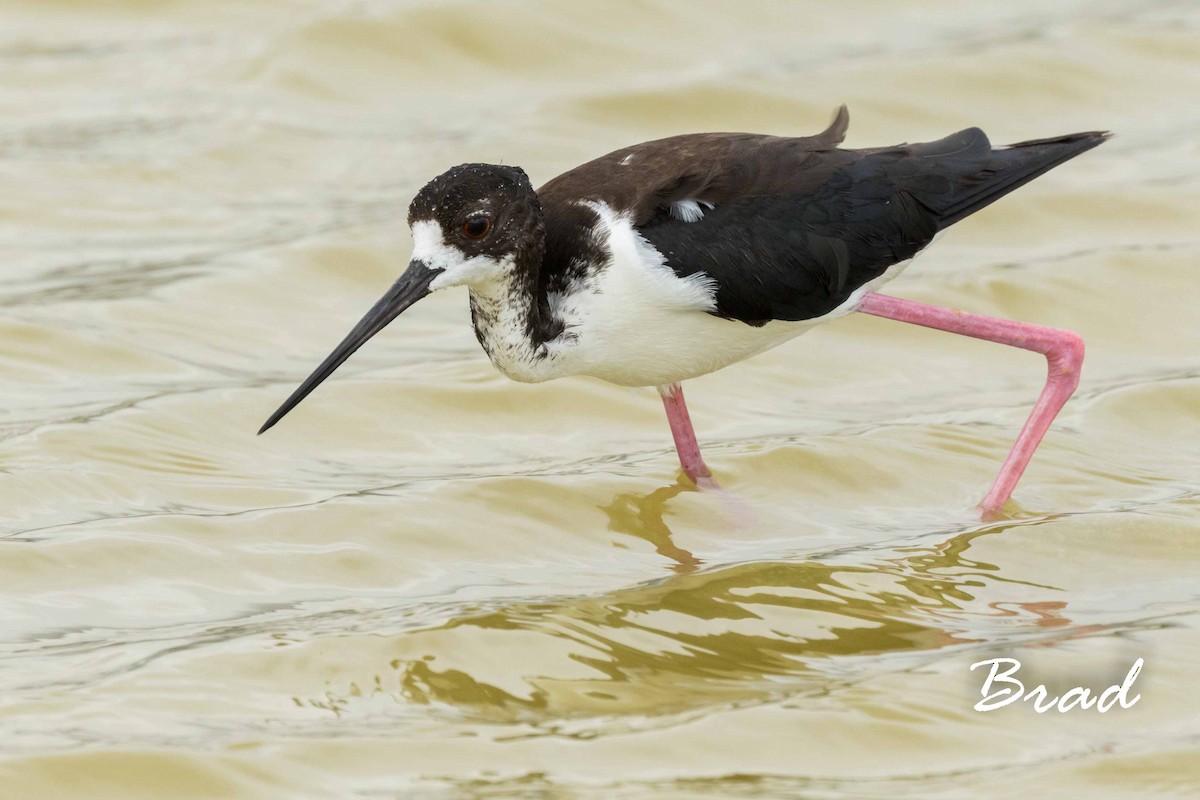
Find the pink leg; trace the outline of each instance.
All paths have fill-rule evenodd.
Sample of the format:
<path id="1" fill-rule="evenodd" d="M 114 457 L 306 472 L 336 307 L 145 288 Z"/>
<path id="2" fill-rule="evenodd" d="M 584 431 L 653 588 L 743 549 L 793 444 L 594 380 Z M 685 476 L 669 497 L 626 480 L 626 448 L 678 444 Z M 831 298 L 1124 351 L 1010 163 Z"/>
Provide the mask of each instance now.
<path id="1" fill-rule="evenodd" d="M 716 483 L 702 457 L 697 440 L 688 412 L 680 384 L 676 383 L 657 387 L 662 398 L 675 443 L 681 465 L 686 475 L 700 488 L 718 488 Z"/>
<path id="2" fill-rule="evenodd" d="M 1077 334 L 1064 330 L 972 314 L 958 310 L 943 308 L 868 292 L 856 309 L 861 312 L 1030 350 L 1046 355 L 1048 363 L 1048 380 L 1024 427 L 981 506 L 985 515 L 994 514 L 1005 504 L 1054 418 L 1078 385 L 1084 353 L 1084 343 Z"/>

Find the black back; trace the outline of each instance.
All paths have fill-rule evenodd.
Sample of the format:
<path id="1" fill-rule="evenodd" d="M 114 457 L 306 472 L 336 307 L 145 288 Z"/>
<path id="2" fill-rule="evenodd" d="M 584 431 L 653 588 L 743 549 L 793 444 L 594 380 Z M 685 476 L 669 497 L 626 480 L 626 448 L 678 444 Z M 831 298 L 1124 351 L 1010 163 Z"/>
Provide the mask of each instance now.
<path id="1" fill-rule="evenodd" d="M 934 142 L 861 150 L 838 149 L 849 118 L 843 106 L 828 130 L 814 137 L 789 138 L 744 134 L 695 134 L 654 141 L 610 153 L 554 179 L 538 190 L 546 217 L 547 248 L 540 281 L 542 290 L 560 290 L 597 257 L 600 245 L 590 234 L 597 217 L 578 200 L 597 200 L 630 213 L 641 234 L 664 255 L 667 264 L 681 277 L 703 271 L 718 283 L 715 314 L 757 326 L 772 320 L 804 320 L 824 315 L 846 301 L 854 291 L 925 247 L 935 234 L 1059 164 L 1101 143 L 1109 134 L 1087 132 L 993 148 L 983 131 L 973 127 Z M 685 199 L 712 204 L 699 221 L 689 223 L 669 216 L 669 204 Z"/>

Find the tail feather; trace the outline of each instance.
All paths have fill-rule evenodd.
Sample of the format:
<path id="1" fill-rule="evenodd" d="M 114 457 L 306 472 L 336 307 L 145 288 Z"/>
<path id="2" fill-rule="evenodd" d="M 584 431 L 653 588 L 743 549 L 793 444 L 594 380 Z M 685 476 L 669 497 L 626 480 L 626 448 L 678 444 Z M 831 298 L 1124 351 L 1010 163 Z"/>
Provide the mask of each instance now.
<path id="1" fill-rule="evenodd" d="M 944 158 L 960 155 L 969 158 L 984 148 L 983 163 L 961 173 L 961 181 L 952 192 L 937 198 L 936 207 L 930 207 L 937 214 L 939 229 L 943 229 L 965 218 L 1055 167 L 1097 146 L 1112 136 L 1110 132 L 1094 131 L 1021 142 L 992 150 L 981 130 L 969 129 L 939 142 L 922 146 L 942 144 L 959 148 L 956 152 L 929 152 Z"/>

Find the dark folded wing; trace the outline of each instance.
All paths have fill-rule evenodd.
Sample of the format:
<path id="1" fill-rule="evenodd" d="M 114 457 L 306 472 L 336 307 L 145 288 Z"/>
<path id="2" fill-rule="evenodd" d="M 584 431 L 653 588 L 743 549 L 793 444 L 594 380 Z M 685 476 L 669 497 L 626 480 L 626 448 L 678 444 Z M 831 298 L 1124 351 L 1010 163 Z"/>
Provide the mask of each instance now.
<path id="1" fill-rule="evenodd" d="M 598 217 L 584 203 L 601 201 L 611 208 L 628 212 L 637 228 L 671 220 L 670 204 L 689 199 L 718 207 L 747 196 L 817 188 L 835 164 L 855 158 L 852 153 L 835 149 L 843 139 L 848 123 L 848 111 L 842 105 L 827 130 L 811 137 L 782 137 L 743 133 L 706 133 L 681 135 L 639 144 L 609 153 L 556 177 L 537 190 L 544 211 L 547 237 L 544 264 L 540 280 L 542 292 L 560 291 L 602 254 L 591 233 Z"/>
<path id="2" fill-rule="evenodd" d="M 782 137 L 743 133 L 706 133 L 682 135 L 646 142 L 609 153 L 556 177 L 536 191 L 549 212 L 566 203 L 584 199 L 603 201 L 612 208 L 631 209 L 635 225 L 641 226 L 666 213 L 670 203 L 680 200 L 701 200 L 715 205 L 746 194 L 778 191 L 805 179 L 813 153 L 836 153 L 848 125 L 848 110 L 842 105 L 827 130 L 810 137 Z"/>
<path id="3" fill-rule="evenodd" d="M 1026 142 L 994 150 L 983 131 L 972 127 L 933 142 L 863 150 L 838 149 L 849 119 L 843 106 L 828 130 L 814 137 L 790 138 L 745 134 L 695 134 L 644 143 L 606 155 L 554 179 L 539 190 L 547 217 L 547 280 L 570 280 L 572 255 L 580 253 L 596 217 L 578 200 L 600 201 L 617 210 L 627 210 L 644 237 L 663 254 L 669 267 L 682 276 L 704 272 L 717 283 L 717 315 L 756 325 L 772 320 L 801 320 L 821 316 L 845 302 L 854 291 L 923 248 L 935 234 L 1055 166 L 1101 143 L 1108 134 L 1092 132 Z M 670 211 L 673 203 L 698 203 L 704 216 L 688 223 Z"/>
<path id="4" fill-rule="evenodd" d="M 663 255 L 668 266 L 681 276 L 704 272 L 716 282 L 716 315 L 756 325 L 772 320 L 804 320 L 824 315 L 845 302 L 856 289 L 884 273 L 888 267 L 912 257 L 933 238 L 938 229 L 935 215 L 908 191 L 897 188 L 877 166 L 862 160 L 836 171 L 813 192 L 747 196 L 716 206 L 693 224 L 669 219 L 641 228 L 642 235 Z"/>
<path id="5" fill-rule="evenodd" d="M 974 127 L 934 142 L 860 151 L 841 150 L 810 153 L 804 172 L 790 187 L 783 181 L 765 191 L 751 191 L 716 204 L 697 221 L 688 223 L 658 213 L 641 228 L 642 235 L 664 255 L 669 266 L 682 276 L 704 271 L 717 282 L 717 315 L 756 325 L 772 320 L 804 320 L 827 314 L 848 300 L 855 290 L 883 274 L 891 266 L 913 257 L 941 231 L 1050 169 L 1102 142 L 1107 134 L 1087 133 L 1027 142 L 993 150 L 984 132 Z"/>

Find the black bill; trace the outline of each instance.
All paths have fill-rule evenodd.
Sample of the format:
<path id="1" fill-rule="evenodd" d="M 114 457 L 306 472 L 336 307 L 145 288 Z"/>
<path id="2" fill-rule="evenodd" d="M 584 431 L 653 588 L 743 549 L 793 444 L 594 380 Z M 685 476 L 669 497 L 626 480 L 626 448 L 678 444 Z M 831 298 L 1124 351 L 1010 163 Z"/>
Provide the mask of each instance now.
<path id="1" fill-rule="evenodd" d="M 261 434 L 272 427 L 329 376 L 360 347 L 410 306 L 430 293 L 429 285 L 443 270 L 430 268 L 420 261 L 412 261 L 407 269 L 380 300 L 375 304 L 350 333 L 264 424 L 258 433 Z"/>

